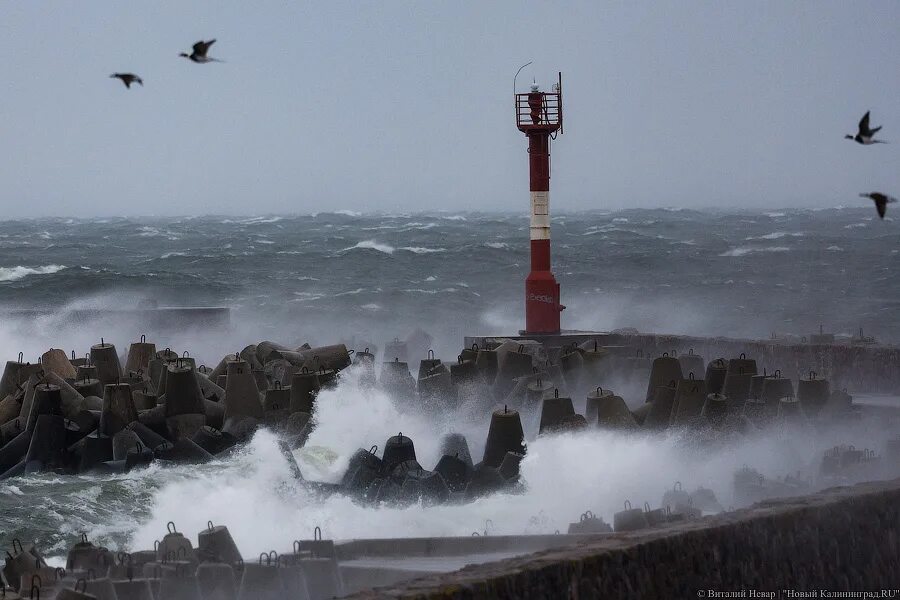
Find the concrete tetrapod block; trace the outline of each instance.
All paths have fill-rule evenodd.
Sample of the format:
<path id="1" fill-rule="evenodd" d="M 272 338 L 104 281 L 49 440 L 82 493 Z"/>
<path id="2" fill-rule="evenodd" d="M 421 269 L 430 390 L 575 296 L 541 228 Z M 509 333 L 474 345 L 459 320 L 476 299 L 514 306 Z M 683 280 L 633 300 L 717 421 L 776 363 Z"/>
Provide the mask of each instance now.
<path id="1" fill-rule="evenodd" d="M 505 408 L 493 411 L 482 463 L 491 467 L 499 468 L 508 452 L 520 454 L 525 454 L 524 435 L 519 412 Z"/>
<path id="2" fill-rule="evenodd" d="M 122 369 L 116 349 L 114 345 L 105 343 L 101 339 L 101 343 L 91 346 L 90 356 L 92 364 L 96 366 L 98 375 L 97 378 L 105 385 L 116 383 L 122 375 Z"/>
<path id="3" fill-rule="evenodd" d="M 133 402 L 131 386 L 127 384 L 113 383 L 104 386 L 103 404 L 99 427 L 100 433 L 110 438 L 123 429 L 129 424 L 138 420 L 138 413 Z"/>
<path id="4" fill-rule="evenodd" d="M 233 417 L 251 417 L 257 419 L 262 419 L 264 412 L 256 382 L 248 363 L 242 360 L 229 361 L 227 365 L 225 397 L 225 419 L 227 420 Z"/>
<path id="5" fill-rule="evenodd" d="M 156 347 L 154 343 L 146 342 L 146 336 L 142 335 L 139 342 L 135 342 L 130 345 L 125 365 L 125 372 L 135 372 L 139 371 L 148 372 L 150 361 L 154 359 L 156 354 Z"/>
<path id="6" fill-rule="evenodd" d="M 202 391 L 192 366 L 182 363 L 180 360 L 170 365 L 167 369 L 167 384 L 165 408 L 166 420 L 171 439 L 176 440 L 191 437 L 201 428 L 207 424 L 206 417 L 206 406 Z"/>
<path id="7" fill-rule="evenodd" d="M 65 379 L 72 379 L 76 377 L 77 371 L 70 361 L 68 356 L 64 350 L 52 348 L 41 355 L 41 364 L 45 373 L 54 373 Z"/>

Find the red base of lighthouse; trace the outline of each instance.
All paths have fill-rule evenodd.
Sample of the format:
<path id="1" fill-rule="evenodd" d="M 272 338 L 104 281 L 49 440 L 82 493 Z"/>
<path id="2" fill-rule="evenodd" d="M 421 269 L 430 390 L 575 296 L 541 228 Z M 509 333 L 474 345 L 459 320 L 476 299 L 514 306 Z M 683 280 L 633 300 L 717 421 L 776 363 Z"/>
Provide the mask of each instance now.
<path id="1" fill-rule="evenodd" d="M 526 329 L 523 333 L 534 334 L 556 334 L 560 332 L 560 313 L 565 307 L 560 304 L 560 287 L 550 269 L 550 240 L 531 240 L 531 271 L 526 279 L 525 292 Z"/>

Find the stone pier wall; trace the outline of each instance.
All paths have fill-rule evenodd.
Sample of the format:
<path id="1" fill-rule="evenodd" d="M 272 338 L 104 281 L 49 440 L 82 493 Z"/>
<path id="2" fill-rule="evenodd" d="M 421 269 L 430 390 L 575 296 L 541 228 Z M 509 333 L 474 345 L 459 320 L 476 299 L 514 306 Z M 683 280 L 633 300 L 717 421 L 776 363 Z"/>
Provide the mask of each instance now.
<path id="1" fill-rule="evenodd" d="M 716 597 L 708 592 L 751 590 L 776 593 L 775 598 L 801 597 L 784 591 L 876 591 L 877 597 L 900 598 L 900 479 L 831 489 L 810 496 L 766 502 L 744 510 L 640 532 L 588 537 L 570 547 L 549 550 L 513 559 L 469 567 L 453 573 L 416 580 L 394 588 L 359 593 L 353 598 L 380 599 L 390 598 L 458 600 L 493 599 L 694 598 Z"/>

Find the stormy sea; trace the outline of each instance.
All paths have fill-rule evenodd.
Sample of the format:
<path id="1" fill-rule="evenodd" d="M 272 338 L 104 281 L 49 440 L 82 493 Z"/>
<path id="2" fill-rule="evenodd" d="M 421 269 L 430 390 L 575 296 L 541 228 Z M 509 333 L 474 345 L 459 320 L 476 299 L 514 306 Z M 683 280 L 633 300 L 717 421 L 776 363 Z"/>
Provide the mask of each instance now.
<path id="1" fill-rule="evenodd" d="M 522 215 L 448 212 L 366 215 L 342 211 L 298 216 L 71 219 L 0 221 L 0 343 L 4 360 L 34 359 L 50 347 L 81 351 L 104 339 L 123 351 L 141 336 L 214 366 L 225 353 L 268 339 L 292 345 L 346 343 L 349 349 L 379 348 L 418 329 L 430 334 L 436 356 L 454 361 L 467 334 L 514 334 L 523 326 L 523 280 L 528 270 L 528 219 Z M 762 438 L 747 438 L 714 451 L 696 447 L 674 433 L 666 435 L 576 434 L 531 440 L 522 468 L 523 489 L 456 505 L 370 508 L 339 495 L 324 497 L 297 485 L 272 433 L 262 431 L 238 453 L 201 466 L 152 466 L 120 475 L 29 475 L 0 482 L 0 537 L 33 540 L 50 556 L 61 556 L 83 533 L 112 549 L 150 549 L 172 520 L 185 532 L 196 532 L 210 522 L 227 524 L 239 546 L 250 554 L 283 544 L 285 530 L 306 536 L 318 525 L 332 538 L 459 535 L 490 529 L 492 533 L 554 533 L 588 509 L 610 521 L 625 500 L 655 503 L 676 481 L 713 490 L 723 508 L 732 503 L 732 475 L 741 465 L 752 464 L 767 476 L 780 477 L 810 468 L 836 437 L 794 432 Z M 661 209 L 559 214 L 553 218 L 553 266 L 562 290 L 563 328 L 602 331 L 619 329 L 741 338 L 804 337 L 822 330 L 847 337 L 865 334 L 885 343 L 900 342 L 900 237 L 889 218 L 883 221 L 869 205 L 845 208 L 727 212 Z M 362 390 L 349 380 L 320 393 L 313 434 L 295 457 L 307 479 L 338 482 L 352 454 L 401 431 L 413 439 L 422 465 L 434 465 L 443 433 L 464 432 L 477 462 L 489 424 L 484 411 L 467 406 L 438 415 L 407 410 L 379 391 Z M 146 306 L 223 306 L 231 309 L 230 324 L 186 330 L 172 326 L 149 332 L 126 322 L 109 329 L 86 326 L 71 318 L 72 310 L 110 311 Z M 863 447 L 874 435 L 868 423 L 858 423 L 841 432 L 841 442 Z M 536 431 L 535 415 L 522 415 L 529 440 Z"/>

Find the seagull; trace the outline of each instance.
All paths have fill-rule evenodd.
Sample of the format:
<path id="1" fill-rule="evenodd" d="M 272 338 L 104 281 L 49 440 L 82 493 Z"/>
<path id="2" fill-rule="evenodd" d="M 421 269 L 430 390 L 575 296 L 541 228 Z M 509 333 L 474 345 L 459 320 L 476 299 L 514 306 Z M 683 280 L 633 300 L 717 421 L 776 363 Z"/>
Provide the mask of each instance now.
<path id="1" fill-rule="evenodd" d="M 874 135 L 882 128 L 881 126 L 871 129 L 869 127 L 870 111 L 867 111 L 860 121 L 858 127 L 858 132 L 855 136 L 850 134 L 845 135 L 845 139 L 851 139 L 862 145 L 869 145 L 879 143 L 888 143 L 883 141 L 873 139 Z"/>
<path id="2" fill-rule="evenodd" d="M 140 77 L 134 74 L 130 73 L 115 73 L 111 75 L 110 74 L 110 78 L 117 78 L 121 80 L 128 89 L 130 89 L 131 84 L 135 82 L 143 86 L 143 82 Z"/>
<path id="3" fill-rule="evenodd" d="M 216 38 L 208 41 L 198 41 L 193 45 L 191 54 L 181 53 L 178 55 L 181 57 L 185 57 L 196 63 L 223 62 L 223 61 L 207 56 L 208 49 L 216 42 Z"/>
<path id="4" fill-rule="evenodd" d="M 896 198 L 877 192 L 872 192 L 870 193 L 862 193 L 858 195 L 861 197 L 868 198 L 874 201 L 880 218 L 883 220 L 886 212 L 887 204 L 899 202 Z"/>

